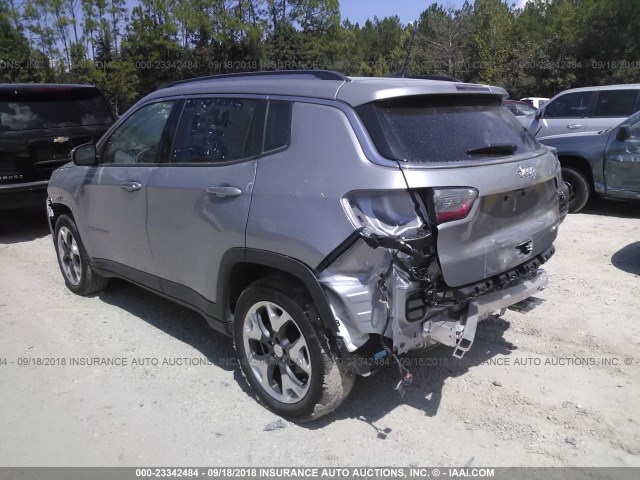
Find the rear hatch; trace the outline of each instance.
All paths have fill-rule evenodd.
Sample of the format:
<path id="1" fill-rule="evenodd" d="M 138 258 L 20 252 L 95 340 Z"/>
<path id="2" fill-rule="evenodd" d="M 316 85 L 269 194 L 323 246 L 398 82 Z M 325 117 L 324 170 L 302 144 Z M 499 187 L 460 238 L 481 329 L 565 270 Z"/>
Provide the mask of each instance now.
<path id="1" fill-rule="evenodd" d="M 408 188 L 416 192 L 424 205 L 437 236 L 437 255 L 446 283 L 453 287 L 471 284 L 507 271 L 526 262 L 549 248 L 556 237 L 560 218 L 558 195 L 558 162 L 554 155 L 534 139 L 531 135 L 501 103 L 500 95 L 450 95 L 442 96 L 397 97 L 357 107 L 359 113 L 380 152 L 387 157 L 397 160 L 404 173 Z"/>
<path id="2" fill-rule="evenodd" d="M 45 86 L 33 85 L 0 90 L 0 185 L 29 182 L 48 179 L 52 171 L 70 160 L 70 152 L 77 145 L 97 141 L 113 122 L 113 116 L 99 90 L 90 87 L 54 86 Z"/>

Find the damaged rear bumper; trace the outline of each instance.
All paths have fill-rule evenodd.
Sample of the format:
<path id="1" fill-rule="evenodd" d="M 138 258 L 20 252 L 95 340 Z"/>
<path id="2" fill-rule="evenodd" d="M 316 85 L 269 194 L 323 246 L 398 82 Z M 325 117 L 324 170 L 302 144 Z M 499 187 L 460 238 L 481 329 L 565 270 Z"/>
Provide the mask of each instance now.
<path id="1" fill-rule="evenodd" d="M 428 277 L 417 281 L 406 266 L 411 257 L 401 253 L 394 256 L 391 249 L 384 248 L 371 249 L 362 238 L 343 251 L 318 275 L 337 323 L 339 342 L 345 353 L 356 354 L 370 350 L 364 347 L 373 338 L 392 340 L 394 352 L 401 354 L 441 343 L 454 348 L 454 356 L 461 357 L 472 347 L 477 323 L 495 312 L 520 304 L 544 288 L 548 282 L 547 274 L 540 268 L 554 253 L 553 246 L 519 266 L 495 276 L 467 286 L 451 288 L 438 281 L 437 263 L 432 262 Z M 528 311 L 540 302 L 532 301 L 518 307 L 517 311 Z"/>
<path id="2" fill-rule="evenodd" d="M 455 348 L 453 357 L 461 358 L 471 347 L 475 337 L 477 323 L 485 319 L 494 312 L 511 307 L 528 299 L 545 288 L 548 283 L 548 276 L 544 270 L 538 270 L 535 277 L 520 284 L 501 290 L 481 296 L 469 301 L 465 317 L 462 321 L 440 320 L 424 322 L 423 327 L 423 337 Z M 532 300 L 531 305 L 536 305 L 539 303 Z"/>

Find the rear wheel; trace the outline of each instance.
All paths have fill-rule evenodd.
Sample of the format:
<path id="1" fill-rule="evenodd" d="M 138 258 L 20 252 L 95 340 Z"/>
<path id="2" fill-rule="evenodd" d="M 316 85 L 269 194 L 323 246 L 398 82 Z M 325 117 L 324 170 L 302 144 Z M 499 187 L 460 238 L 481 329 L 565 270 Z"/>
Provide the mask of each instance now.
<path id="1" fill-rule="evenodd" d="M 61 215 L 57 220 L 55 225 L 54 238 L 59 265 L 67 286 L 72 292 L 81 295 L 88 295 L 99 291 L 105 288 L 108 282 L 108 279 L 99 275 L 92 271 L 86 251 L 78 233 L 76 226 L 72 219 L 66 215 Z"/>
<path id="2" fill-rule="evenodd" d="M 590 192 L 589 182 L 585 175 L 578 169 L 571 167 L 562 167 L 562 174 L 564 182 L 567 184 L 569 191 L 569 213 L 576 213 L 583 209 L 589 200 Z"/>
<path id="3" fill-rule="evenodd" d="M 339 406 L 351 390 L 354 379 L 352 374 L 340 363 L 329 338 L 320 324 L 319 317 L 304 288 L 279 276 L 275 276 L 258 281 L 247 288 L 239 298 L 234 314 L 234 342 L 244 375 L 262 403 L 279 415 L 298 422 L 310 421 L 330 412 Z"/>

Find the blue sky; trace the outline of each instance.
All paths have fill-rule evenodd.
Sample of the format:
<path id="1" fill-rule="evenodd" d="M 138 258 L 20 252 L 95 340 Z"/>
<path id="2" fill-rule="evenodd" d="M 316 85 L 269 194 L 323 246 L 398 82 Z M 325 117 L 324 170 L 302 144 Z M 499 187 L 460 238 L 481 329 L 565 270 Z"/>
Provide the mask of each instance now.
<path id="1" fill-rule="evenodd" d="M 372 19 L 375 16 L 382 18 L 389 16 L 398 15 L 403 24 L 415 21 L 419 18 L 420 13 L 429 7 L 435 1 L 421 0 L 340 0 L 340 7 L 342 19 L 348 19 L 353 23 L 357 22 L 361 24 L 368 18 Z M 445 0 L 436 2 L 442 5 L 447 5 L 450 3 L 455 7 L 461 6 L 465 0 Z"/>
<path id="2" fill-rule="evenodd" d="M 412 22 L 418 19 L 421 12 L 428 8 L 433 3 L 437 3 L 433 0 L 340 0 L 340 7 L 342 19 L 348 19 L 353 23 L 358 23 L 362 24 L 367 18 L 372 18 L 375 16 L 382 18 L 389 16 L 398 15 L 402 23 L 405 24 Z M 436 2 L 445 6 L 450 4 L 458 8 L 464 4 L 464 0 L 440 0 Z M 526 0 L 512 0 L 508 3 L 514 3 L 518 6 L 522 6 Z M 473 0 L 469 1 L 473 4 Z"/>

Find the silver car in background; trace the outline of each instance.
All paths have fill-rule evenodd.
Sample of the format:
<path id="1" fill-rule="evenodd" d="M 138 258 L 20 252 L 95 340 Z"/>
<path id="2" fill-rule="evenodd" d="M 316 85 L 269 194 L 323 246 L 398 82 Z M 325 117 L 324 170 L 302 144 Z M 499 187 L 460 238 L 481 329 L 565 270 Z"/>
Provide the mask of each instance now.
<path id="1" fill-rule="evenodd" d="M 555 135 L 538 139 L 543 143 L 556 149 L 562 168 L 563 179 L 569 187 L 569 211 L 575 213 L 584 208 L 593 193 L 603 198 L 626 200 L 640 200 L 640 113 L 636 113 L 615 127 L 607 130 L 574 134 Z"/>
<path id="2" fill-rule="evenodd" d="M 555 96 L 541 107 L 537 113 L 518 119 L 538 138 L 555 135 L 603 131 L 614 127 L 634 113 L 640 110 L 640 83 L 623 85 L 577 88 L 564 91 Z"/>
<path id="3" fill-rule="evenodd" d="M 304 71 L 239 74 L 182 81 L 152 93 L 129 110 L 96 145 L 84 145 L 73 151 L 73 162 L 55 172 L 48 187 L 48 216 L 63 278 L 71 291 L 85 296 L 105 287 L 109 277 L 121 277 L 200 312 L 215 330 L 233 336 L 242 371 L 261 402 L 280 415 L 299 421 L 312 420 L 337 408 L 351 389 L 356 375 L 369 375 L 374 364 L 395 363 L 402 373 L 395 388 L 402 389 L 412 378 L 397 356 L 443 343 L 460 359 L 471 347 L 478 322 L 509 306 L 525 313 L 540 302 L 532 297 L 549 282 L 542 266 L 554 253 L 553 244 L 566 211 L 559 162 L 551 150 L 537 142 L 501 104 L 506 92 L 501 88 L 444 81 L 379 78 L 350 78 L 332 71 Z"/>

